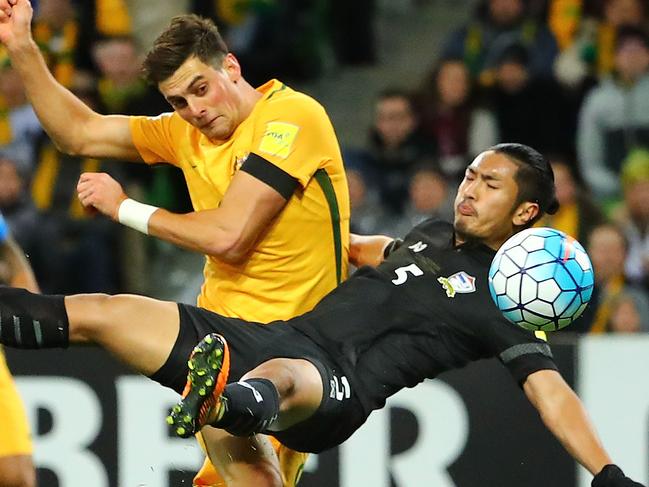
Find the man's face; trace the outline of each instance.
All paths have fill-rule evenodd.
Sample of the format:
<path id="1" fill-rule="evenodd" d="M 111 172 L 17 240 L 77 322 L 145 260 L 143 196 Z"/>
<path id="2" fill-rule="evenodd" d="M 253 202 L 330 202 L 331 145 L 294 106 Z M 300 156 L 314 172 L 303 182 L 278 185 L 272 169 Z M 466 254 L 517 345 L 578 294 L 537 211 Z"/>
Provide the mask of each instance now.
<path id="1" fill-rule="evenodd" d="M 397 146 L 407 139 L 416 127 L 416 120 L 408 100 L 400 96 L 395 96 L 380 100 L 377 104 L 375 118 L 375 127 L 384 143 L 389 146 Z"/>
<path id="2" fill-rule="evenodd" d="M 610 279 L 623 274 L 626 257 L 625 243 L 623 237 L 614 229 L 608 226 L 595 228 L 589 237 L 588 246 L 588 252 L 594 268 L 596 281 L 601 284 L 606 284 Z"/>
<path id="3" fill-rule="evenodd" d="M 211 140 L 221 141 L 229 138 L 244 118 L 241 112 L 243 101 L 236 84 L 240 78 L 240 70 L 235 58 L 229 54 L 224 59 L 222 68 L 216 69 L 204 63 L 196 57 L 191 57 L 180 66 L 172 76 L 159 84 L 159 89 L 175 110 L 183 119 L 198 129 Z"/>
<path id="4" fill-rule="evenodd" d="M 122 84 L 131 83 L 139 79 L 140 62 L 139 62 L 135 46 L 132 41 L 124 39 L 113 39 L 98 43 L 93 50 L 94 58 L 102 74 L 117 84 Z"/>
<path id="5" fill-rule="evenodd" d="M 513 24 L 523 15 L 523 4 L 522 0 L 489 0 L 489 13 L 491 18 L 496 25 L 507 26 Z"/>
<path id="6" fill-rule="evenodd" d="M 641 180 L 628 185 L 624 192 L 624 199 L 628 210 L 631 216 L 638 224 L 643 225 L 649 222 L 649 180 Z"/>
<path id="7" fill-rule="evenodd" d="M 649 50 L 645 44 L 640 40 L 632 39 L 627 39 L 617 49 L 615 55 L 615 65 L 616 69 L 623 79 L 628 81 L 635 80 L 648 71 L 649 67 Z"/>
<path id="8" fill-rule="evenodd" d="M 467 69 L 463 62 L 450 61 L 443 64 L 439 71 L 437 79 L 437 87 L 441 102 L 447 106 L 454 107 L 462 105 L 467 99 L 469 92 L 469 78 Z"/>
<path id="9" fill-rule="evenodd" d="M 427 212 L 431 213 L 439 209 L 446 199 L 447 191 L 447 185 L 443 178 L 433 172 L 424 170 L 416 173 L 411 180 L 409 190 L 411 202 L 415 209 L 421 212 Z"/>
<path id="10" fill-rule="evenodd" d="M 514 208 L 518 193 L 518 186 L 514 178 L 518 170 L 518 166 L 504 155 L 491 151 L 487 151 L 477 156 L 465 172 L 465 176 L 459 187 L 455 201 L 455 211 L 454 226 L 459 240 L 463 242 L 467 240 L 479 240 L 493 248 L 497 248 L 510 236 L 514 233 L 514 226 L 526 223 L 517 219 L 520 207 L 530 203 L 522 203 L 518 208 Z"/>
<path id="11" fill-rule="evenodd" d="M 606 21 L 616 28 L 623 25 L 630 25 L 641 26 L 644 18 L 644 9 L 641 0 L 609 0 L 606 4 L 604 10 L 604 14 Z"/>
<path id="12" fill-rule="evenodd" d="M 496 69 L 496 80 L 501 89 L 507 93 L 512 94 L 519 93 L 527 85 L 529 78 L 528 72 L 525 66 L 517 62 L 511 61 L 505 61 Z"/>

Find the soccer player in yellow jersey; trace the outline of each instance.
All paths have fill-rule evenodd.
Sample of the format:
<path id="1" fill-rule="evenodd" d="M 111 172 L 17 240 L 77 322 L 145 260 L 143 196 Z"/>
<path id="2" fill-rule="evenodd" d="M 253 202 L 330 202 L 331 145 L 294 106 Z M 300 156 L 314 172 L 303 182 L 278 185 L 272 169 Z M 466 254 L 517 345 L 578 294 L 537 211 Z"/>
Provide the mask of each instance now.
<path id="1" fill-rule="evenodd" d="M 323 108 L 311 98 L 273 80 L 256 89 L 244 80 L 238 60 L 229 52 L 212 22 L 190 15 L 175 18 L 167 30 L 159 36 L 144 63 L 146 77 L 159 88 L 175 112 L 154 117 L 99 116 L 52 78 L 30 34 L 32 11 L 29 0 L 0 0 L 0 38 L 24 83 L 29 98 L 48 134 L 62 150 L 79 155 L 178 165 L 183 170 L 195 211 L 187 214 L 176 214 L 129 199 L 118 183 L 105 174 L 82 174 L 78 187 L 80 201 L 132 228 L 206 255 L 205 281 L 197 304 L 222 314 L 266 323 L 306 312 L 344 277 L 347 271 L 349 204 L 343 166 L 334 130 Z M 202 432 L 208 453 L 227 485 L 268 487 L 296 484 L 305 457 L 279 449 L 279 463 L 266 437 L 238 440 L 212 428 Z M 160 363 L 145 365 L 155 380 L 178 372 L 164 367 L 169 351 L 177 336 L 160 336 Z M 197 485 L 224 485 L 216 476 L 205 471 L 196 480 Z"/>
<path id="2" fill-rule="evenodd" d="M 0 350 L 0 415 L 2 419 L 2 427 L 0 427 L 0 487 L 34 487 L 36 483 L 36 477 L 31 455 L 32 448 L 27 420 L 19 395 L 8 368 L 1 347 Z M 33 292 L 38 292 L 38 287 L 30 267 L 17 244 L 10 237 L 6 223 L 0 213 L 0 283 L 25 288 Z"/>

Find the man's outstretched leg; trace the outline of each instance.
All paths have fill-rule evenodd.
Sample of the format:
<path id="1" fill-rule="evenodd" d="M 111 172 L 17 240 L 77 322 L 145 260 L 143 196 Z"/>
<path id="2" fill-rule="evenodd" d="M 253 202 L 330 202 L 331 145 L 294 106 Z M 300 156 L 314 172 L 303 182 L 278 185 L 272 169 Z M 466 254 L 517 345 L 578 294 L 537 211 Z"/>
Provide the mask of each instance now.
<path id="1" fill-rule="evenodd" d="M 226 385 L 229 372 L 229 352 L 226 340 L 217 334 L 209 334 L 195 348 L 189 363 L 190 370 L 182 401 L 173 408 L 168 421 L 176 435 L 183 437 L 192 436 L 202 428 L 211 425 L 237 436 L 249 436 L 257 433 L 284 430 L 310 417 L 318 408 L 322 400 L 323 386 L 320 374 L 314 365 L 307 360 L 278 358 L 267 361 L 245 374 L 240 381 Z"/>
<path id="2" fill-rule="evenodd" d="M 64 297 L 33 294 L 24 290 L 0 286 L 0 343 L 15 348 L 66 348 L 72 343 L 94 343 L 101 346 L 138 372 L 151 376 L 163 366 L 170 354 L 179 332 L 179 314 L 177 304 L 134 295 L 121 295 L 111 296 L 100 294 L 77 295 Z"/>

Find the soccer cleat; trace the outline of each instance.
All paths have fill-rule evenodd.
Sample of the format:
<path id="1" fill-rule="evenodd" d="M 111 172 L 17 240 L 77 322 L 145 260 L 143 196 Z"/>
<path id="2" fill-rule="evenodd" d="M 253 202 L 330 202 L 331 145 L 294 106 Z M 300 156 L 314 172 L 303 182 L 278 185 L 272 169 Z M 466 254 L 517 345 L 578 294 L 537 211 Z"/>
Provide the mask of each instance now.
<path id="1" fill-rule="evenodd" d="M 194 435 L 205 425 L 221 416 L 223 403 L 220 397 L 226 385 L 229 372 L 229 352 L 227 344 L 224 338 L 214 333 L 206 336 L 194 348 L 188 362 L 189 371 L 185 388 L 182 395 L 182 400 L 172 408 L 167 420 L 173 432 L 179 437 L 186 438 Z"/>

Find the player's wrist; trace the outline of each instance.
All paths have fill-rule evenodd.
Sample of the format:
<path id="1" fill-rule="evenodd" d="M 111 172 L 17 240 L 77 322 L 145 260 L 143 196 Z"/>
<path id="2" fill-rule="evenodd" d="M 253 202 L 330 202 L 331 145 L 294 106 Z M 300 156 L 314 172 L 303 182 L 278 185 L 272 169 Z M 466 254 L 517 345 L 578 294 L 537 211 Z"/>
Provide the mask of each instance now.
<path id="1" fill-rule="evenodd" d="M 19 65 L 19 62 L 24 58 L 36 56 L 40 54 L 40 49 L 31 35 L 27 35 L 24 37 L 15 38 L 13 41 L 9 42 L 5 45 L 13 63 Z"/>
<path id="2" fill-rule="evenodd" d="M 117 213 L 117 220 L 122 224 L 143 233 L 148 235 L 148 223 L 153 213 L 160 208 L 150 205 L 145 204 L 126 197 L 120 204 Z"/>

